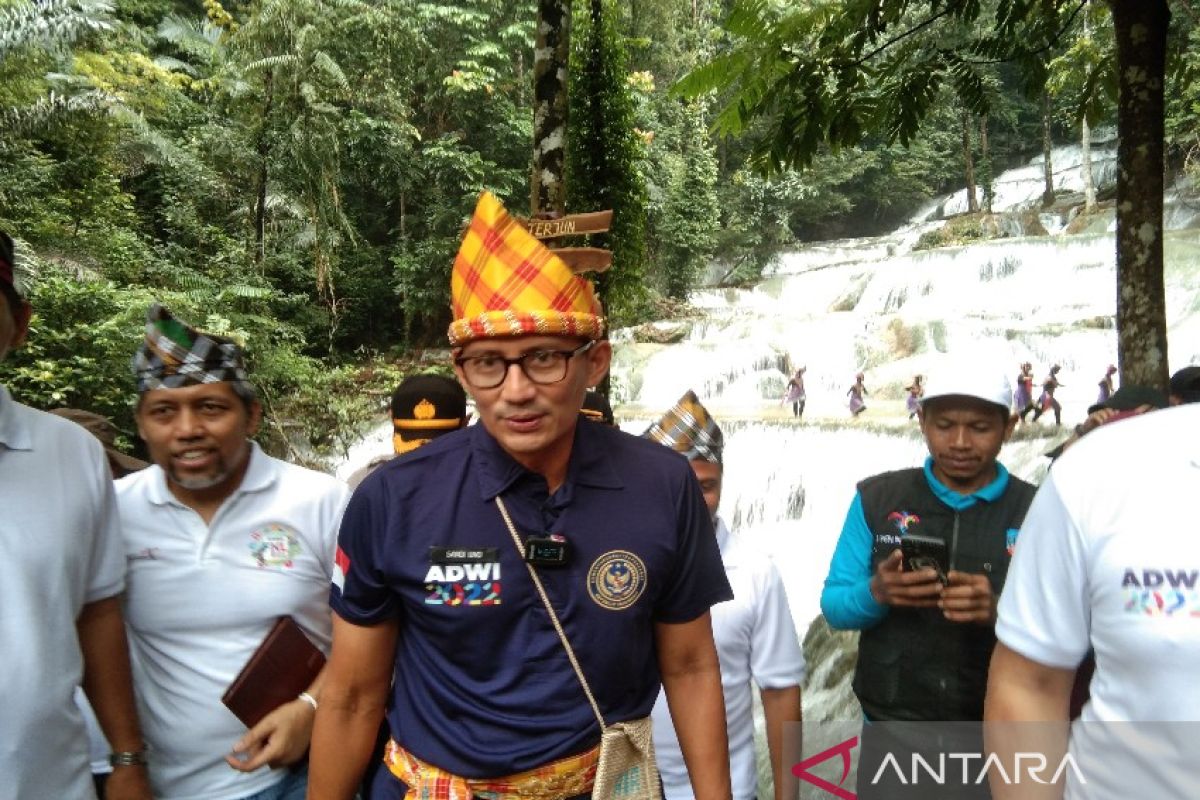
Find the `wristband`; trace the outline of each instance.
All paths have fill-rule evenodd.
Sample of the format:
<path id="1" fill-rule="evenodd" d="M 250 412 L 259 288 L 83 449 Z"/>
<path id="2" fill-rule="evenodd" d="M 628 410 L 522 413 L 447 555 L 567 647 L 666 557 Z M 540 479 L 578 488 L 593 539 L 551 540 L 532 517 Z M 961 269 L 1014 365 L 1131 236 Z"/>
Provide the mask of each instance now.
<path id="1" fill-rule="evenodd" d="M 111 752 L 108 757 L 108 761 L 111 767 L 130 766 L 144 766 L 148 764 L 145 749 L 134 751 L 125 751 Z"/>
<path id="2" fill-rule="evenodd" d="M 310 705 L 315 712 L 318 707 L 318 702 L 312 695 L 307 692 L 303 692 L 298 695 L 298 699 L 303 701 Z"/>

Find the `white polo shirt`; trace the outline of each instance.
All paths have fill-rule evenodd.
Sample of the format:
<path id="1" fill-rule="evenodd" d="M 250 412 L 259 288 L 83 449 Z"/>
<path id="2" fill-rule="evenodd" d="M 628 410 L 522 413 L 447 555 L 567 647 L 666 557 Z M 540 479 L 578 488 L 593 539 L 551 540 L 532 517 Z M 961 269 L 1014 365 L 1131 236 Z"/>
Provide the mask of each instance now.
<path id="1" fill-rule="evenodd" d="M 17 404 L 0 385 L 0 561 L 4 566 L 0 589 L 0 640 L 3 644 L 3 679 L 0 683 L 0 798 L 94 798 L 88 762 L 88 740 L 83 721 L 74 701 L 74 689 L 82 683 L 83 663 L 75 625 L 83 605 L 118 595 L 123 590 L 124 572 L 111 479 L 103 449 L 92 436 L 73 422 Z"/>
<path id="2" fill-rule="evenodd" d="M 161 800 L 234 800 L 262 790 L 285 778 L 284 773 L 263 768 L 247 775 L 233 769 L 223 760 L 246 729 L 221 702 L 221 697 L 278 617 L 291 614 L 319 648 L 328 652 L 332 628 L 328 600 L 337 531 L 349 490 L 336 478 L 271 458 L 253 443 L 249 466 L 239 488 L 223 503 L 209 524 L 170 493 L 163 470 L 156 465 L 121 479 L 116 486 L 128 573 L 126 613 L 142 727 L 151 752 L 149 770 L 155 797 Z"/>
<path id="3" fill-rule="evenodd" d="M 1072 730 L 1070 748 L 1088 785 L 1079 786 L 1068 769 L 1067 797 L 1194 797 L 1195 767 L 1200 761 L 1200 725 L 1162 724 L 1200 721 L 1200 688 L 1196 667 L 1200 662 L 1200 536 L 1192 529 L 1191 506 L 1200 494 L 1200 404 L 1149 413 L 1098 429 L 1084 438 L 1055 463 L 1026 515 L 998 608 L 997 636 L 1006 646 L 1029 659 L 1051 667 L 1074 669 L 1092 646 L 1097 663 L 1088 701 Z"/>
<path id="4" fill-rule="evenodd" d="M 731 763 L 733 800 L 749 800 L 755 797 L 757 789 L 751 680 L 761 689 L 777 689 L 801 685 L 807 669 L 780 575 L 769 558 L 746 547 L 740 538 L 732 536 L 720 517 L 715 519 L 722 560 L 735 598 L 711 608 L 713 632 L 721 668 Z M 667 800 L 691 800 L 694 795 L 664 694 L 661 690 L 652 714 L 655 752 Z"/>

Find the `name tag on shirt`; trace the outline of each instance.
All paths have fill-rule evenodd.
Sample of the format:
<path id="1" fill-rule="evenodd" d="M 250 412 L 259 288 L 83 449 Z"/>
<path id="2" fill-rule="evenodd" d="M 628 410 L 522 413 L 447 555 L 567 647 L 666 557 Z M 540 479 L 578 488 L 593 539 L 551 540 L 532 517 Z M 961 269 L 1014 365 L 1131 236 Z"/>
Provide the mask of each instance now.
<path id="1" fill-rule="evenodd" d="M 447 565 L 488 563 L 499 562 L 498 549 L 493 547 L 480 548 L 476 547 L 443 547 L 435 546 L 430 548 L 430 563 L 438 565 Z"/>

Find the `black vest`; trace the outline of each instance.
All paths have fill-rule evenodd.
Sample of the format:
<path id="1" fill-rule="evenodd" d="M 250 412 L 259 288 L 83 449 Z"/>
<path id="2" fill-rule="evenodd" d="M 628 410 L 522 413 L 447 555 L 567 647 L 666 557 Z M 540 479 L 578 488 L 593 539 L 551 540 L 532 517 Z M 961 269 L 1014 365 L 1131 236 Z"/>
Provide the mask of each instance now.
<path id="1" fill-rule="evenodd" d="M 949 622 L 938 608 L 890 608 L 880 624 L 862 631 L 853 687 L 869 720 L 957 721 L 982 719 L 988 664 L 996 641 L 993 625 Z M 873 534 L 871 571 L 898 546 L 903 533 L 917 533 L 945 540 L 952 570 L 988 575 L 996 596 L 1002 591 L 1011 555 L 1008 530 L 1019 528 L 1036 489 L 1032 485 L 1011 475 L 1005 493 L 993 503 L 980 501 L 959 513 L 937 499 L 920 467 L 873 476 L 858 485 L 866 522 Z"/>

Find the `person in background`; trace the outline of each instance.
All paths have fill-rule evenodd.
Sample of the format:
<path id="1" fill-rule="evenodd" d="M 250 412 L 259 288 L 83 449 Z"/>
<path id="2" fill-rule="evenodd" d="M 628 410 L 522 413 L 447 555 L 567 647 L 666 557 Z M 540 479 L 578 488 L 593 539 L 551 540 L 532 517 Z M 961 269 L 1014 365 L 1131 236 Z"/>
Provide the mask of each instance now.
<path id="1" fill-rule="evenodd" d="M 354 493 L 342 524 L 330 601 L 335 613 L 334 644 L 313 740 L 311 798 L 348 800 L 355 795 L 385 709 L 392 737 L 372 788 L 374 797 L 446 800 L 484 795 L 492 800 L 563 799 L 590 795 L 599 763 L 601 726 L 531 576 L 538 575 L 606 725 L 633 721 L 644 729 L 661 684 L 665 688 L 701 800 L 727 800 L 730 787 L 720 669 L 711 631 L 709 607 L 732 597 L 700 488 L 686 462 L 663 448 L 605 425 L 580 422 L 585 390 L 603 380 L 612 359 L 603 314 L 592 287 L 512 218 L 493 195 L 482 193 L 455 261 L 451 282 L 452 322 L 448 332 L 456 374 L 475 400 L 479 424 L 445 436 L 381 468 Z"/>
<path id="2" fill-rule="evenodd" d="M 95 413 L 73 408 L 55 408 L 48 413 L 72 421 L 94 436 L 104 448 L 112 477 L 119 478 L 149 466 L 148 462 L 132 457 L 117 449 L 115 445 L 118 429 L 108 418 Z M 98 797 L 104 798 L 104 786 L 114 767 L 110 764 L 108 755 L 111 749 L 101 730 L 95 714 L 82 689 L 78 688 L 75 693 L 75 699 L 86 725 L 90 749 L 91 769 Z"/>
<path id="3" fill-rule="evenodd" d="M 1025 423 L 1027 414 L 1036 410 L 1033 395 L 1033 384 L 1034 380 L 1031 362 L 1023 362 L 1020 366 L 1019 372 L 1015 382 L 1014 399 L 1014 407 L 1021 421 Z"/>
<path id="4" fill-rule="evenodd" d="M 1114 389 L 1113 377 L 1117 372 L 1117 367 L 1114 365 L 1109 365 L 1104 376 L 1098 383 L 1099 391 L 1095 405 L 1102 405 L 1106 403 L 1113 393 Z"/>
<path id="5" fill-rule="evenodd" d="M 783 774 L 783 725 L 801 722 L 801 687 L 805 674 L 805 662 L 781 577 L 770 559 L 730 531 L 718 513 L 724 475 L 722 431 L 694 393 L 690 390 L 643 435 L 688 457 L 712 517 L 725 568 L 735 598 L 717 605 L 712 608 L 713 633 L 720 661 L 730 752 L 730 768 L 734 800 L 754 800 L 757 788 L 751 680 L 758 686 L 764 714 L 776 800 L 782 800 L 790 775 Z M 666 800 L 692 800 L 696 796 L 688 776 L 665 697 L 661 692 L 653 712 L 655 748 Z"/>
<path id="6" fill-rule="evenodd" d="M 0 529 L 0 556 L 6 568 L 0 590 L 0 638 L 4 643 L 4 679 L 0 689 L 0 796 L 6 798 L 96 798 L 89 762 L 87 730 L 74 697 L 81 686 L 113 751 L 107 757 L 113 771 L 106 788 L 107 798 L 149 800 L 151 792 L 146 773 L 146 753 L 136 712 L 120 596 L 125 586 L 125 569 L 112 483 L 103 448 L 96 439 L 67 420 L 18 404 L 0 384 Z M 0 230 L 0 360 L 26 340 L 32 308 L 17 289 L 17 257 L 12 239 Z"/>
<path id="7" fill-rule="evenodd" d="M 1056 427 L 1061 426 L 1061 419 L 1062 407 L 1055 397 L 1055 392 L 1062 384 L 1058 379 L 1058 373 L 1062 370 L 1060 365 L 1055 364 L 1051 367 L 1048 375 L 1042 385 L 1042 393 L 1038 401 L 1038 405 L 1033 414 L 1033 419 L 1035 423 L 1046 410 L 1053 409 Z"/>
<path id="8" fill-rule="evenodd" d="M 912 384 L 906 388 L 908 395 L 906 399 L 906 408 L 909 412 L 909 420 L 914 419 L 919 412 L 920 401 L 924 393 L 923 380 L 923 376 L 919 374 L 914 376 Z"/>
<path id="9" fill-rule="evenodd" d="M 803 377 L 807 367 L 801 366 L 788 381 L 785 402 L 791 404 L 793 416 L 798 419 L 802 418 L 806 402 L 806 391 Z"/>
<path id="10" fill-rule="evenodd" d="M 1173 406 L 1196 402 L 1200 402 L 1200 366 L 1188 366 L 1179 370 L 1171 376 L 1169 383 L 1169 404 Z"/>
<path id="11" fill-rule="evenodd" d="M 849 408 L 853 417 L 857 417 L 861 413 L 866 410 L 865 397 L 868 393 L 864 384 L 864 373 L 860 372 L 856 374 L 855 382 L 846 394 L 850 397 L 849 404 Z"/>
<path id="12" fill-rule="evenodd" d="M 1069 799 L 1194 797 L 1198 748 L 1195 721 L 1200 719 L 1200 690 L 1193 665 L 1200 663 L 1200 626 L 1194 582 L 1200 570 L 1200 541 L 1187 527 L 1192 502 L 1200 493 L 1200 405 L 1187 405 L 1142 415 L 1121 424 L 1104 425 L 1069 450 L 1052 468 L 1029 508 L 998 608 L 997 645 L 991 664 L 985 711 L 990 743 L 1001 763 L 1010 764 L 1016 753 L 1037 749 L 1052 766 L 1063 762 L 1057 752 L 1068 751 L 1077 768 L 1062 770 L 1066 783 L 1051 796 Z M 1068 732 L 1069 700 L 1078 665 L 1094 647 L 1096 665 L 1090 698 Z M 1029 786 L 992 784 L 996 800 L 1023 800 L 1031 794 Z M 1005 724 L 1037 721 L 1014 730 Z M 1043 741 L 1030 740 L 1039 731 Z"/>
<path id="13" fill-rule="evenodd" d="M 1046 453 L 1047 457 L 1055 460 L 1087 434 L 1103 425 L 1158 409 L 1166 408 L 1168 404 L 1167 398 L 1161 391 L 1135 384 L 1123 384 L 1104 402 L 1094 404 L 1088 408 L 1088 416 L 1083 422 L 1076 426 L 1070 438 Z"/>
<path id="14" fill-rule="evenodd" d="M 583 417 L 589 421 L 598 422 L 611 426 L 616 426 L 613 410 L 607 398 L 599 392 L 594 390 L 588 390 L 585 394 L 580 412 Z"/>
<path id="15" fill-rule="evenodd" d="M 304 761 L 323 678 L 319 676 L 305 693 L 273 710 L 249 731 L 222 703 L 222 696 L 280 616 L 291 616 L 320 650 L 329 650 L 331 622 L 327 599 L 332 572 L 338 522 L 350 492 L 336 478 L 269 457 L 253 440 L 263 411 L 247 375 L 241 349 L 233 340 L 199 332 L 156 303 L 148 311 L 144 339 L 131 364 L 137 384 L 136 424 L 154 464 L 115 483 L 129 573 L 126 606 L 136 688 L 151 759 L 150 775 L 156 799 L 299 800 L 306 792 Z"/>
<path id="16" fill-rule="evenodd" d="M 437 374 L 422 374 L 406 377 L 395 389 L 390 404 L 393 427 L 393 453 L 377 457 L 350 475 L 346 482 L 351 489 L 356 489 L 363 480 L 380 466 L 395 457 L 415 449 L 442 435 L 466 426 L 470 418 L 466 409 L 466 393 L 456 380 Z"/>
<path id="17" fill-rule="evenodd" d="M 919 412 L 920 426 L 930 454 L 923 467 L 884 473 L 862 481 L 850 506 L 821 597 L 821 609 L 832 628 L 862 631 L 853 685 L 865 715 L 859 776 L 859 796 L 877 797 L 881 788 L 863 779 L 876 774 L 875 767 L 892 741 L 872 723 L 894 721 L 981 721 L 988 664 L 994 645 L 995 599 L 999 596 L 1024 514 L 1035 488 L 1010 474 L 996 458 L 1016 424 L 1008 381 L 968 363 L 930 378 Z M 915 534 L 942 541 L 947 563 L 914 570 L 904 568 L 902 541 Z"/>

